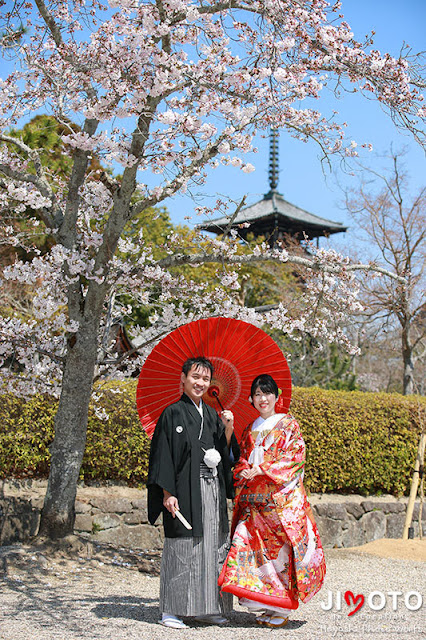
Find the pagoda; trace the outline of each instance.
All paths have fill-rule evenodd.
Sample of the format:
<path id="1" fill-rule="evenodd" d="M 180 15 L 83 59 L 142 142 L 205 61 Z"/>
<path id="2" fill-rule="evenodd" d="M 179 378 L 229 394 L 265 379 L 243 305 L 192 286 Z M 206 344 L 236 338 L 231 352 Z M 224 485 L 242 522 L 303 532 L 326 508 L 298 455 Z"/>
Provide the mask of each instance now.
<path id="1" fill-rule="evenodd" d="M 327 237 L 333 234 L 348 230 L 342 223 L 323 218 L 308 212 L 285 200 L 283 196 L 277 191 L 279 174 L 278 161 L 278 144 L 279 134 L 277 129 L 272 129 L 270 137 L 269 182 L 270 190 L 260 201 L 241 209 L 232 221 L 230 216 L 224 216 L 196 225 L 200 229 L 215 233 L 219 235 L 233 228 L 238 229 L 238 235 L 245 240 L 248 234 L 253 234 L 255 238 L 263 235 L 272 248 L 276 244 L 286 243 L 286 239 L 300 242 L 305 239 L 313 240 L 322 236 Z"/>

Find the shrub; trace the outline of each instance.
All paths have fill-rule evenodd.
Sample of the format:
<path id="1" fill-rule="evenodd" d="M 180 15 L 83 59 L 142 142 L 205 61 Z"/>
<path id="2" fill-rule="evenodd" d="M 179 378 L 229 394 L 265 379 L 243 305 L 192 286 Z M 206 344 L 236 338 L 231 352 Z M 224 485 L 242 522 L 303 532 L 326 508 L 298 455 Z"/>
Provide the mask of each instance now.
<path id="1" fill-rule="evenodd" d="M 296 388 L 294 392 L 290 410 L 300 423 L 307 448 L 306 487 L 312 491 L 375 494 L 384 492 L 399 495 L 408 491 L 422 424 L 426 416 L 426 398 L 415 396 L 402 396 L 398 394 L 370 393 L 327 390 L 316 388 Z"/>
<path id="2" fill-rule="evenodd" d="M 333 492 L 375 494 L 384 492 L 396 495 L 408 492 L 422 422 L 426 413 L 426 398 L 393 394 L 338 391 L 315 388 L 294 388 L 291 411 L 300 424 L 307 447 L 306 486 L 311 492 Z M 101 420 L 92 404 L 89 410 L 87 442 L 80 475 L 86 482 L 107 480 L 135 486 L 146 483 L 149 451 L 149 440 L 139 422 L 135 402 L 136 380 L 122 382 L 110 382 L 102 385 L 102 396 L 99 402 L 109 418 Z M 58 402 L 47 396 L 36 396 L 27 401 L 4 393 L 0 406 L 0 477 L 24 477 L 45 478 L 48 474 L 50 459 L 49 447 L 54 437 L 54 417 Z"/>

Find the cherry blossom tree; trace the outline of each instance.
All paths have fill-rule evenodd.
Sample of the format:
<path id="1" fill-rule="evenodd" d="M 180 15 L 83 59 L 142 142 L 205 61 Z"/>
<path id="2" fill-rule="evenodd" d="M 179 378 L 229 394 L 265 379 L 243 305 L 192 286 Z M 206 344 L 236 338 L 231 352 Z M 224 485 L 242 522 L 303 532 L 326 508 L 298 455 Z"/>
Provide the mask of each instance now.
<path id="1" fill-rule="evenodd" d="M 129 230 L 140 213 L 175 194 L 203 184 L 207 171 L 220 165 L 249 173 L 254 167 L 243 158 L 252 148 L 255 133 L 270 126 L 283 128 L 302 141 L 316 139 L 325 157 L 334 153 L 356 155 L 356 144 L 344 141 L 344 126 L 315 108 L 323 89 L 357 91 L 380 101 L 398 126 L 406 128 L 423 144 L 421 121 L 425 114 L 417 70 L 403 54 L 396 59 L 372 49 L 370 39 L 358 44 L 338 7 L 323 0 L 73 0 L 15 0 L 3 14 L 2 34 L 13 33 L 17 15 L 26 29 L 15 45 L 10 38 L 6 55 L 14 58 L 15 69 L 0 82 L 0 204 L 3 212 L 2 241 L 16 247 L 41 233 L 51 236 L 52 250 L 29 261 L 18 261 L 4 269 L 4 279 L 35 286 L 31 317 L 10 313 L 0 319 L 1 358 L 5 361 L 13 354 L 23 368 L 19 374 L 1 370 L 6 385 L 16 393 L 49 392 L 59 396 L 49 480 L 39 532 L 56 538 L 72 532 L 76 486 L 85 444 L 87 413 L 94 380 L 106 374 L 125 375 L 110 351 L 108 337 L 117 292 L 127 292 L 136 303 L 155 306 L 150 326 L 134 336 L 140 345 L 139 366 L 156 340 L 178 325 L 206 315 L 232 315 L 259 324 L 266 323 L 290 335 L 303 331 L 335 341 L 347 340 L 335 321 L 357 303 L 352 284 L 354 269 L 375 267 L 354 265 L 334 252 L 319 251 L 311 257 L 295 256 L 285 250 L 258 247 L 249 255 L 240 254 L 238 239 L 232 232 L 219 240 L 208 240 L 195 232 L 191 249 L 172 233 L 164 247 L 168 256 L 156 259 L 141 230 L 132 234 Z M 238 265 L 271 260 L 301 265 L 319 277 L 307 280 L 305 313 L 292 318 L 283 305 L 261 314 L 236 304 L 232 291 L 238 287 Z M 57 175 L 34 148 L 9 133 L 36 112 L 54 116 L 63 126 L 62 140 L 72 150 L 70 176 Z M 175 268 L 190 264 L 194 270 L 208 263 L 219 263 L 217 289 L 197 281 L 191 282 Z M 93 173 L 89 164 L 94 155 L 106 169 Z M 10 220 L 11 215 L 25 223 L 25 237 Z M 329 302 L 330 316 L 320 313 L 320 301 Z M 232 206 L 219 200 L 215 209 L 224 208 L 232 215 Z"/>
<path id="2" fill-rule="evenodd" d="M 409 186 L 409 177 L 404 169 L 402 153 L 390 152 L 385 171 L 364 167 L 363 177 L 359 189 L 353 189 L 346 197 L 347 208 L 359 226 L 361 238 L 367 241 L 372 260 L 379 261 L 396 274 L 404 278 L 404 282 L 388 279 L 378 281 L 374 278 L 362 279 L 363 319 L 375 326 L 378 333 L 383 330 L 397 337 L 402 364 L 402 389 L 404 394 L 413 394 L 421 388 L 422 362 L 425 358 L 426 344 L 426 324 L 425 320 L 426 306 L 426 186 L 411 196 Z M 415 375 L 416 363 L 419 367 L 420 376 Z"/>

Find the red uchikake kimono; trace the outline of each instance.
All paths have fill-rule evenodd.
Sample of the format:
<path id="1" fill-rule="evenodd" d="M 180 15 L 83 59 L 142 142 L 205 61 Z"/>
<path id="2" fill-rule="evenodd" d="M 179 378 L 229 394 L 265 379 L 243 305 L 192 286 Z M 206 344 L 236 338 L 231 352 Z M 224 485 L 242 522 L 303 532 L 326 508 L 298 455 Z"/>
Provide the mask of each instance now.
<path id="1" fill-rule="evenodd" d="M 262 441 L 264 462 L 259 465 L 265 473 L 248 482 L 241 477 L 241 472 L 250 466 L 248 460 L 254 447 L 251 423 L 244 431 L 241 440 L 241 457 L 235 468 L 236 494 L 232 526 L 232 544 L 219 578 L 221 590 L 260 603 L 259 608 L 274 608 L 297 609 L 299 599 L 306 602 L 320 590 L 326 571 L 324 555 L 317 527 L 314 521 L 303 484 L 305 457 L 305 445 L 297 422 L 290 414 L 280 415 L 277 423 Z"/>

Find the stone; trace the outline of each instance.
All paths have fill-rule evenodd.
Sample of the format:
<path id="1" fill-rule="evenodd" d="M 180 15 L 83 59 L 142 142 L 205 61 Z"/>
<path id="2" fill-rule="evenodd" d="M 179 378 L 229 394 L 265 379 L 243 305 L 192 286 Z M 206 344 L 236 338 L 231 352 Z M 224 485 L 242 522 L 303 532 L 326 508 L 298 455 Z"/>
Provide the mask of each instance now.
<path id="1" fill-rule="evenodd" d="M 125 524 L 130 525 L 134 525 L 144 523 L 146 522 L 143 511 L 138 510 L 131 513 L 127 513 L 123 515 L 122 520 Z"/>
<path id="2" fill-rule="evenodd" d="M 382 510 L 381 508 L 382 504 L 378 502 L 370 500 L 366 500 L 361 502 L 361 506 L 362 506 L 365 512 L 369 512 L 378 510 Z"/>
<path id="3" fill-rule="evenodd" d="M 75 503 L 75 510 L 76 514 L 86 514 L 91 512 L 91 505 L 85 502 L 84 502 L 77 500 Z"/>
<path id="4" fill-rule="evenodd" d="M 2 524 L 0 528 L 0 545 L 9 545 L 20 541 L 24 542 L 35 536 L 38 530 L 40 521 L 40 513 L 29 509 L 28 511 L 6 516 L 2 520 Z"/>
<path id="5" fill-rule="evenodd" d="M 344 505 L 345 508 L 348 513 L 358 520 L 364 515 L 365 511 L 363 507 L 359 504 L 352 502 L 345 502 Z"/>
<path id="6" fill-rule="evenodd" d="M 25 499 L 18 497 L 9 497 L 2 500 L 2 512 L 4 516 L 22 514 L 26 514 L 32 511 L 32 505 L 30 499 Z"/>
<path id="7" fill-rule="evenodd" d="M 365 541 L 367 542 L 386 537 L 386 517 L 383 512 L 379 511 L 372 511 L 365 514 L 359 521 L 365 534 Z"/>
<path id="8" fill-rule="evenodd" d="M 148 525 L 139 525 L 133 526 L 123 525 L 113 529 L 103 530 L 96 533 L 93 539 L 100 542 L 104 542 L 116 545 L 122 547 L 129 547 L 133 549 L 162 549 L 162 543 L 159 528 Z"/>
<path id="9" fill-rule="evenodd" d="M 117 528 L 120 524 L 121 520 L 116 514 L 110 513 L 105 514 L 99 513 L 101 514 L 96 514 L 93 518 L 93 528 L 101 531 L 107 529 Z"/>
<path id="10" fill-rule="evenodd" d="M 138 508 L 135 506 L 133 511 L 131 512 L 136 514 L 140 518 L 140 522 L 148 524 L 148 513 L 146 505 L 147 504 L 143 505 Z M 138 501 L 132 501 L 132 505 L 135 502 L 140 502 Z"/>
<path id="11" fill-rule="evenodd" d="M 395 539 L 402 538 L 405 520 L 405 514 L 399 513 L 401 514 L 394 513 L 390 513 L 386 518 L 386 537 Z"/>
<path id="12" fill-rule="evenodd" d="M 315 514 L 316 512 L 319 516 L 329 518 L 336 520 L 345 520 L 347 517 L 347 511 L 343 505 L 339 504 L 325 503 L 327 504 L 320 504 L 314 505 L 313 510 Z"/>
<path id="13" fill-rule="evenodd" d="M 418 538 L 419 536 L 419 525 L 417 520 L 415 521 L 413 521 L 411 526 L 413 527 L 414 531 L 414 538 Z M 422 532 L 423 538 L 426 537 L 426 523 L 423 519 L 422 524 Z"/>
<path id="14" fill-rule="evenodd" d="M 106 498 L 92 498 L 91 501 L 92 506 L 99 509 L 105 513 L 128 513 L 132 511 L 132 505 L 131 501 L 125 498 L 114 498 L 110 499 Z"/>
<path id="15" fill-rule="evenodd" d="M 382 511 L 386 514 L 390 514 L 405 513 L 406 511 L 406 503 L 398 502 L 384 502 L 386 503 L 382 503 Z"/>
<path id="16" fill-rule="evenodd" d="M 354 547 L 363 545 L 366 541 L 365 536 L 365 532 L 359 521 L 355 520 L 347 521 L 342 524 L 342 533 L 341 538 L 343 547 Z"/>
<path id="17" fill-rule="evenodd" d="M 75 518 L 74 527 L 74 531 L 83 532 L 87 532 L 92 533 L 93 528 L 93 524 L 92 517 L 88 514 L 81 513 L 77 513 Z"/>
<path id="18" fill-rule="evenodd" d="M 44 503 L 44 498 L 40 497 L 35 497 L 37 498 L 32 498 L 30 499 L 31 503 L 33 509 L 42 510 Z"/>
<path id="19" fill-rule="evenodd" d="M 419 512 L 420 506 L 418 502 L 416 502 L 413 509 L 413 515 L 412 519 L 413 523 L 414 521 L 418 522 L 419 516 Z M 422 510 L 422 521 L 426 521 L 426 503 L 423 503 Z"/>
<path id="20" fill-rule="evenodd" d="M 133 506 L 134 509 L 141 510 L 146 510 L 147 506 L 147 502 L 146 498 L 143 498 L 139 499 L 132 499 L 131 502 Z"/>
<path id="21" fill-rule="evenodd" d="M 404 512 L 406 509 L 406 504 L 401 502 L 378 501 L 368 500 L 360 503 L 365 510 L 365 512 L 380 511 L 386 514 L 389 513 L 395 513 Z"/>
<path id="22" fill-rule="evenodd" d="M 326 548 L 334 548 L 343 546 L 342 535 L 342 523 L 338 520 L 326 517 L 316 517 L 315 519 L 317 524 L 323 546 Z"/>
<path id="23" fill-rule="evenodd" d="M 111 540 L 116 544 L 143 549 L 161 549 L 164 536 L 160 517 L 156 527 L 151 527 L 147 522 L 146 490 L 121 488 L 117 492 L 112 484 L 110 489 L 99 483 L 92 487 L 86 487 L 79 493 L 75 506 L 76 515 L 75 530 L 79 538 L 84 537 L 89 543 L 99 541 L 104 537 L 107 542 Z M 330 494 L 313 495 L 312 507 L 321 535 L 324 547 L 346 547 L 357 546 L 383 536 L 401 538 L 407 498 L 396 499 L 391 496 L 362 496 Z M 21 493 L 0 495 L 0 546 L 27 541 L 37 533 L 46 485 L 42 487 L 19 484 Z M 419 501 L 415 506 L 412 525 L 418 537 L 418 517 Z M 426 529 L 426 504 L 423 511 L 423 529 Z M 232 502 L 228 500 L 228 511 L 232 517 Z"/>
<path id="24" fill-rule="evenodd" d="M 5 556 L 1 557 L 0 558 L 0 576 L 4 577 L 8 576 L 8 566 L 7 557 Z"/>

